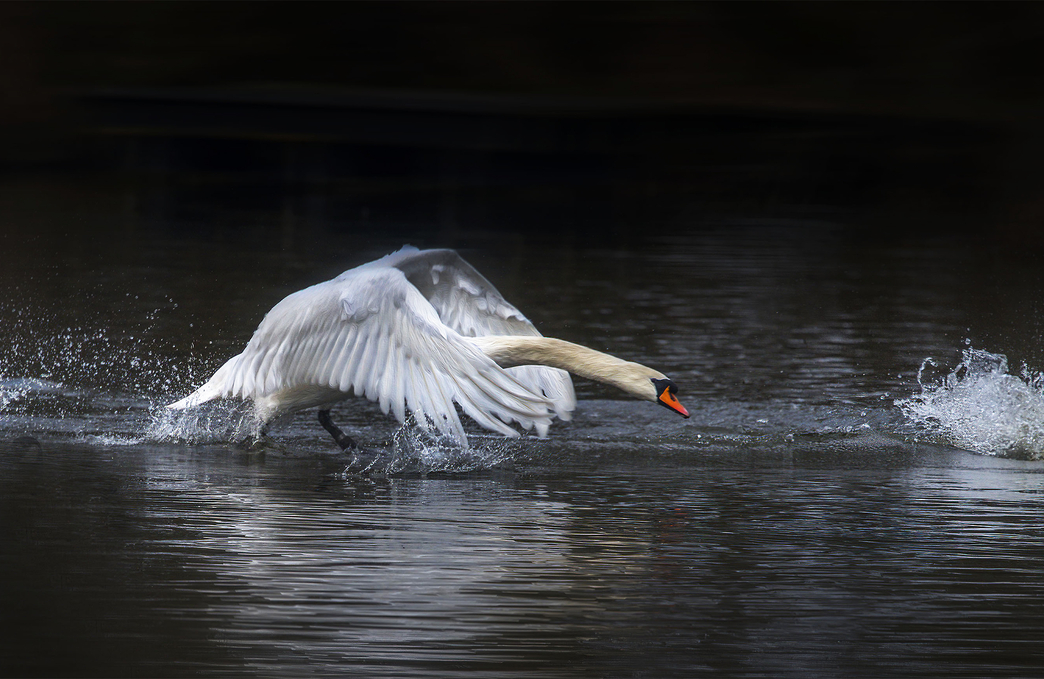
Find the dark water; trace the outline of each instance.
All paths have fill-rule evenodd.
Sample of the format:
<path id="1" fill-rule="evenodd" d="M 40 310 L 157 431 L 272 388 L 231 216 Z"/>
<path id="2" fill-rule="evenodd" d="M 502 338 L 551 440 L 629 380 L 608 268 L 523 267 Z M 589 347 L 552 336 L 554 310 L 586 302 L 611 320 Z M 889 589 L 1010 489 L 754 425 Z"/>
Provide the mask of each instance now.
<path id="1" fill-rule="evenodd" d="M 990 242 L 817 220 L 740 220 L 700 225 L 682 213 L 651 223 L 648 234 L 608 234 L 604 243 L 556 237 L 550 224 L 533 237 L 353 218 L 349 229 L 299 220 L 296 210 L 217 211 L 160 219 L 141 206 L 170 198 L 112 185 L 8 181 L 0 197 L 5 228 L 0 276 L 0 446 L 2 673 L 11 676 L 353 675 L 358 676 L 1037 676 L 1044 667 L 1044 497 L 1041 311 L 1044 273 L 1035 258 Z M 155 408 L 187 393 L 244 344 L 267 309 L 284 295 L 407 243 L 457 247 L 545 332 L 657 367 L 676 380 L 690 420 L 578 380 L 579 408 L 573 422 L 555 423 L 547 440 L 477 437 L 473 453 L 443 449 L 398 427 L 369 403 L 349 400 L 334 413 L 365 444 L 402 453 L 403 465 L 372 477 L 353 476 L 309 412 L 277 425 L 260 444 L 228 443 L 236 412 L 173 427 Z"/>

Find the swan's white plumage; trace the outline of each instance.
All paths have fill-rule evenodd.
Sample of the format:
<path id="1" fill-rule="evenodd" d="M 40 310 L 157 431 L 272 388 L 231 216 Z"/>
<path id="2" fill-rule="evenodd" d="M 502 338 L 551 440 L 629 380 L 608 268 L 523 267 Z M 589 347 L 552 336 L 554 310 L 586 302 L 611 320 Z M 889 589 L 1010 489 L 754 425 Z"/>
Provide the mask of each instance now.
<path id="1" fill-rule="evenodd" d="M 254 400 L 259 416 L 266 421 L 288 412 L 347 399 L 351 392 L 377 402 L 401 422 L 409 412 L 422 427 L 432 427 L 466 445 L 466 437 L 454 404 L 482 426 L 512 437 L 518 434 L 510 425 L 513 421 L 544 436 L 554 415 L 567 420 L 576 403 L 570 376 L 563 370 L 532 365 L 503 369 L 490 359 L 471 338 L 493 335 L 541 336 L 534 326 L 483 277 L 453 251 L 405 249 L 343 273 L 336 278 L 289 295 L 270 310 L 243 351 L 223 365 L 205 385 L 170 407 L 185 408 L 226 396 Z"/>

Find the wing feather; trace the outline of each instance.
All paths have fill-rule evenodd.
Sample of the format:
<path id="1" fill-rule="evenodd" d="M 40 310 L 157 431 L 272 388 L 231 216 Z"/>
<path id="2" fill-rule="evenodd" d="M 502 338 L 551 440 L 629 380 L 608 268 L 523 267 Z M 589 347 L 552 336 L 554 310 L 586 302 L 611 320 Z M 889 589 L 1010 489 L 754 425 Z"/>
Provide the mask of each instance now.
<path id="1" fill-rule="evenodd" d="M 377 332 L 374 337 L 375 349 L 373 363 L 369 368 L 368 374 L 364 375 L 366 397 L 372 401 L 380 401 L 380 381 L 387 374 L 388 366 L 388 337 L 386 333 Z M 387 407 L 385 406 L 384 411 L 387 415 Z"/>
<path id="2" fill-rule="evenodd" d="M 373 366 L 373 358 L 378 347 L 378 341 L 375 337 L 374 329 L 374 325 L 370 324 L 365 330 L 361 339 L 363 347 L 358 361 L 354 365 L 354 372 L 349 379 L 354 388 L 354 392 L 356 396 L 362 396 L 366 394 L 367 382 L 365 378 L 365 372 Z"/>
<path id="3" fill-rule="evenodd" d="M 353 324 L 351 336 L 353 340 L 350 345 L 348 353 L 339 376 L 336 365 L 331 368 L 331 380 L 337 380 L 339 391 L 348 393 L 355 382 L 354 377 L 362 356 L 365 350 L 363 330 Z"/>
<path id="4" fill-rule="evenodd" d="M 396 419 L 400 422 L 405 421 L 406 413 L 406 401 L 405 374 L 409 367 L 411 360 L 407 357 L 403 357 L 402 360 L 393 361 L 393 376 L 390 387 L 390 400 L 393 413 Z"/>
<path id="5" fill-rule="evenodd" d="M 287 348 L 287 339 L 283 338 L 277 344 L 274 350 L 262 353 L 262 359 L 258 368 L 258 373 L 264 377 L 264 381 L 261 388 L 264 393 L 273 393 L 279 390 L 282 374 L 281 367 Z"/>
<path id="6" fill-rule="evenodd" d="M 426 431 L 430 431 L 435 420 L 439 415 L 429 392 L 431 388 L 425 378 L 425 373 L 419 366 L 416 360 L 412 356 L 408 363 L 407 379 L 409 384 L 419 385 L 407 398 L 409 408 L 415 422 Z"/>
<path id="7" fill-rule="evenodd" d="M 309 366 L 310 380 L 317 380 L 320 375 L 330 374 L 324 370 L 336 349 L 340 349 L 340 343 L 341 327 L 332 323 L 326 323 L 319 327 L 318 331 L 321 338 L 317 346 L 315 359 Z"/>
<path id="8" fill-rule="evenodd" d="M 355 347 L 355 339 L 357 335 L 357 326 L 346 324 L 342 336 L 340 351 L 333 356 L 329 365 L 324 368 L 325 372 L 330 376 L 328 383 L 331 388 L 346 392 L 346 389 L 341 388 L 343 377 L 337 374 L 336 366 L 349 364 L 354 353 Z"/>
<path id="9" fill-rule="evenodd" d="M 425 428 L 429 430 L 433 427 L 442 434 L 449 434 L 451 430 L 449 424 L 450 417 L 448 413 L 453 410 L 452 400 L 448 398 L 443 390 L 439 380 L 435 378 L 428 368 L 421 365 L 420 360 L 415 360 L 415 371 L 420 377 L 421 388 L 413 391 L 413 395 L 422 410 L 423 418 L 417 418 L 425 420 Z"/>
<path id="10" fill-rule="evenodd" d="M 237 368 L 231 375 L 233 382 L 230 390 L 232 394 L 240 395 L 244 394 L 242 387 L 244 386 L 247 370 L 240 368 L 245 363 L 249 363 L 249 356 L 247 361 L 240 360 L 235 368 Z"/>
<path id="11" fill-rule="evenodd" d="M 332 388 L 336 388 L 338 382 L 334 378 L 331 368 L 339 361 L 341 356 L 348 346 L 347 342 L 350 326 L 342 323 L 332 325 L 330 333 L 332 338 L 330 343 L 325 352 L 322 360 L 316 369 L 316 374 L 327 376 L 327 380 L 323 384 Z"/>
<path id="12" fill-rule="evenodd" d="M 304 333 L 299 325 L 295 324 L 291 331 L 294 338 L 287 365 L 284 372 L 284 382 L 289 385 L 299 383 L 301 369 L 307 358 L 311 356 L 314 337 Z M 259 350 L 265 350 L 261 346 Z"/>
<path id="13" fill-rule="evenodd" d="M 384 349 L 383 358 L 379 364 L 381 372 L 376 377 L 376 383 L 375 390 L 379 404 L 383 413 L 388 414 L 391 408 L 391 394 L 395 371 L 400 359 L 395 356 L 394 343 L 392 337 L 384 337 L 381 344 Z"/>

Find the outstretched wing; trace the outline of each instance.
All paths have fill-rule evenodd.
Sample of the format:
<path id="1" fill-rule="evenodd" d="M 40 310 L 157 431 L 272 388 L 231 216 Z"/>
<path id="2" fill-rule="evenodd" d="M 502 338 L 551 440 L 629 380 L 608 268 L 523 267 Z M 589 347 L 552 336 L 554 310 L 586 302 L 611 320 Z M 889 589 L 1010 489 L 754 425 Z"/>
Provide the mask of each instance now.
<path id="1" fill-rule="evenodd" d="M 408 246 L 373 264 L 394 267 L 402 271 L 407 279 L 432 306 L 444 324 L 465 337 L 501 335 L 542 336 L 533 324 L 515 307 L 506 300 L 492 284 L 454 250 L 442 249 L 420 251 Z M 559 369 L 539 366 L 523 366 L 508 369 L 518 381 L 551 400 L 555 405 L 556 414 L 563 420 L 568 420 L 576 406 L 576 398 L 569 373 Z"/>

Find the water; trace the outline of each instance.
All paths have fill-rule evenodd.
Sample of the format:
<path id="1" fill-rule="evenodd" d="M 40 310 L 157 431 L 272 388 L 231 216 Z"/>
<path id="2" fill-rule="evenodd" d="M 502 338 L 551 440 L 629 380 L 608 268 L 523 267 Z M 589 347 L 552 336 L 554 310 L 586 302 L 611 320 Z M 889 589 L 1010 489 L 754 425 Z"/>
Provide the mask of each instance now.
<path id="1" fill-rule="evenodd" d="M 1044 436 L 1040 319 L 1044 278 L 1035 260 L 982 240 L 878 232 L 837 221 L 752 219 L 700 224 L 681 214 L 654 223 L 653 235 L 602 244 L 388 222 L 370 230 L 291 220 L 284 212 L 204 211 L 198 222 L 140 211 L 141 194 L 123 187 L 78 182 L 6 184 L 0 306 L 5 349 L 0 357 L 1 672 L 6 675 L 580 676 L 1037 676 L 1043 666 Z M 367 477 L 353 474 L 311 413 L 296 414 L 258 440 L 244 408 L 223 404 L 195 419 L 172 421 L 160 406 L 188 393 L 245 343 L 265 311 L 286 294 L 401 246 L 455 246 L 544 332 L 655 366 L 675 379 L 691 420 L 577 380 L 580 405 L 573 422 L 555 422 L 548 439 L 507 440 L 475 432 L 473 451 L 454 450 L 398 425 L 364 400 L 336 407 L 334 419 L 365 445 L 389 452 L 388 464 Z"/>

